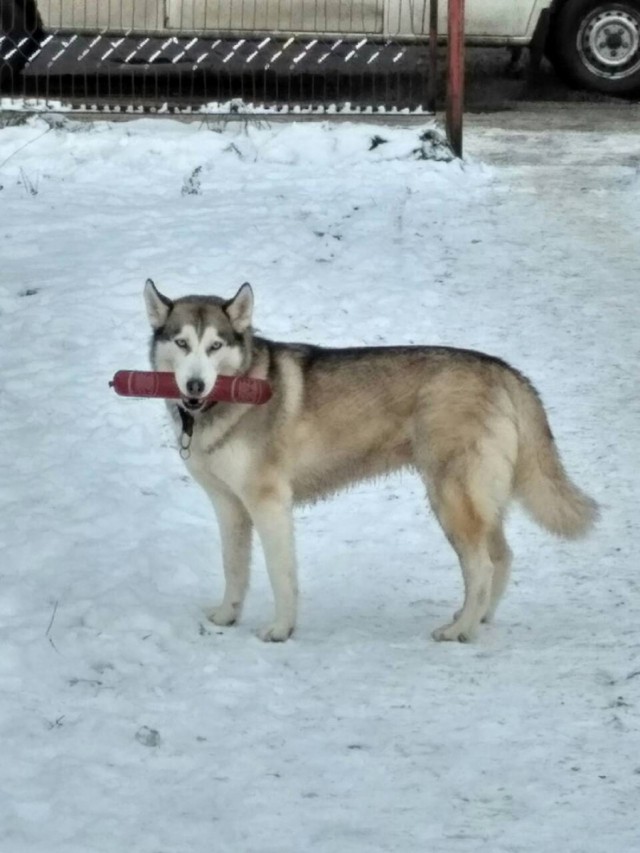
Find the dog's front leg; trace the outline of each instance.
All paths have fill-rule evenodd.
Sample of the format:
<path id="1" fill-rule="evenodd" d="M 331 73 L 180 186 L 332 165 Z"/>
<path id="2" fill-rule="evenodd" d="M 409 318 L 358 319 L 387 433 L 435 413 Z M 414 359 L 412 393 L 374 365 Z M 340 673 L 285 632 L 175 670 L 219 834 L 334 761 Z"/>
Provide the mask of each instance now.
<path id="1" fill-rule="evenodd" d="M 233 624 L 239 619 L 249 583 L 252 527 L 251 518 L 239 499 L 230 492 L 216 490 L 207 491 L 215 509 L 220 531 L 225 582 L 224 596 L 221 604 L 208 614 L 209 619 L 218 625 L 224 626 Z"/>
<path id="2" fill-rule="evenodd" d="M 295 627 L 297 603 L 297 580 L 292 503 L 291 497 L 286 489 L 269 489 L 267 496 L 250 501 L 248 508 L 261 541 L 275 600 L 275 620 L 259 633 L 264 641 L 282 642 L 290 637 Z"/>

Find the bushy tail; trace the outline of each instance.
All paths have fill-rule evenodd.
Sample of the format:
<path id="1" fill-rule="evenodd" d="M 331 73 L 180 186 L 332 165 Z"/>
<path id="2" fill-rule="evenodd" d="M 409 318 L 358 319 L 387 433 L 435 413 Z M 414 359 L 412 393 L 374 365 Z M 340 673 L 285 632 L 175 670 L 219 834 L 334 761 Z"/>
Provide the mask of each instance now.
<path id="1" fill-rule="evenodd" d="M 578 538 L 585 535 L 595 523 L 599 515 L 598 504 L 574 484 L 565 472 L 541 401 L 534 388 L 525 380 L 519 387 L 518 404 L 519 447 L 516 468 L 515 493 L 535 521 L 554 534 L 566 538 Z"/>

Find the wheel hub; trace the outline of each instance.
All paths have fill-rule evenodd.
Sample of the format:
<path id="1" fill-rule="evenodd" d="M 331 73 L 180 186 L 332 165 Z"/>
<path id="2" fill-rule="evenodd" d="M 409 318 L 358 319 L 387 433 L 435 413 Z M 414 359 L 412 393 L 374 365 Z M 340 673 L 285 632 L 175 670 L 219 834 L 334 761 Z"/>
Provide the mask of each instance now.
<path id="1" fill-rule="evenodd" d="M 614 78 L 625 77 L 635 72 L 640 66 L 640 17 L 622 8 L 604 8 L 600 7 L 584 20 L 578 33 L 578 50 L 585 63 L 593 73 L 601 77 Z"/>

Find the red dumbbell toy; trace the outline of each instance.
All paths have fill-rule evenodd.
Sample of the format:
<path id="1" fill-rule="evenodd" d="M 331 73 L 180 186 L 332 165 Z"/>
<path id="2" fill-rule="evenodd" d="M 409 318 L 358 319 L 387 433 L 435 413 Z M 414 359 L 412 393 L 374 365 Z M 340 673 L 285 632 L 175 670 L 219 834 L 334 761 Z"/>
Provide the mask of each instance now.
<path id="1" fill-rule="evenodd" d="M 148 397 L 172 399 L 178 399 L 183 396 L 178 387 L 173 373 L 167 372 L 143 371 L 123 371 L 117 371 L 110 383 L 118 395 L 133 397 Z M 206 399 L 214 401 L 241 403 L 259 405 L 267 402 L 272 396 L 271 386 L 266 380 L 244 376 L 219 376 L 212 391 Z"/>

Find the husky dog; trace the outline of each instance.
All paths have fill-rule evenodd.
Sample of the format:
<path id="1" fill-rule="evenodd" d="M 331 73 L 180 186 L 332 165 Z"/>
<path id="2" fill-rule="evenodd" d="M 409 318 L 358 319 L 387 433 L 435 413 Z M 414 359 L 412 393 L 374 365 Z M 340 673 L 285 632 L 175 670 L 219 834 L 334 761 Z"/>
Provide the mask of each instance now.
<path id="1" fill-rule="evenodd" d="M 451 622 L 432 632 L 435 640 L 470 641 L 481 622 L 491 620 L 507 584 L 512 556 L 503 532 L 503 520 L 511 499 L 518 499 L 541 526 L 564 538 L 584 536 L 598 516 L 597 504 L 574 485 L 565 473 L 539 396 L 529 380 L 502 360 L 479 352 L 436 346 L 369 347 L 337 349 L 276 342 L 254 335 L 252 328 L 253 292 L 245 283 L 231 300 L 212 296 L 189 296 L 172 301 L 147 280 L 144 295 L 152 331 L 151 360 L 154 370 L 173 372 L 183 398 L 168 404 L 189 472 L 211 498 L 219 523 L 226 585 L 222 603 L 209 614 L 216 625 L 230 625 L 238 620 L 248 587 L 252 528 L 258 530 L 275 599 L 275 618 L 260 634 L 265 641 L 284 641 L 292 634 L 296 621 L 297 587 L 292 506 L 328 495 L 349 484 L 404 468 L 415 469 L 425 484 L 429 502 L 461 564 L 465 590 L 464 603 Z M 206 400 L 220 374 L 267 378 L 274 390 L 270 402 L 257 406 Z"/>

